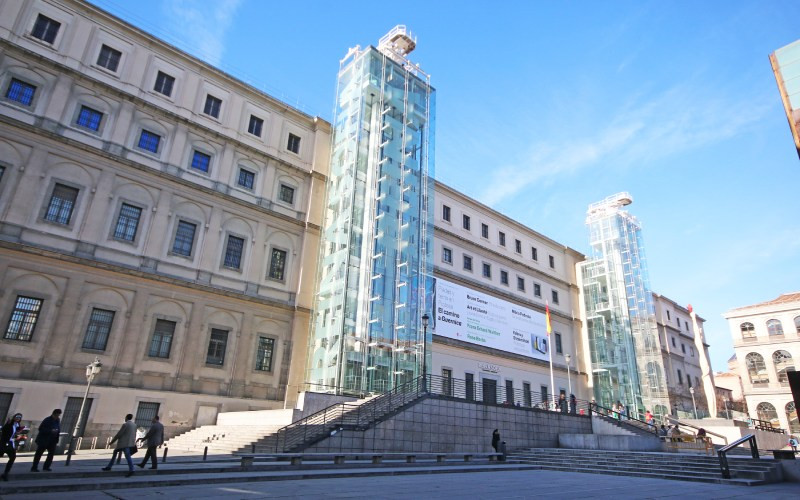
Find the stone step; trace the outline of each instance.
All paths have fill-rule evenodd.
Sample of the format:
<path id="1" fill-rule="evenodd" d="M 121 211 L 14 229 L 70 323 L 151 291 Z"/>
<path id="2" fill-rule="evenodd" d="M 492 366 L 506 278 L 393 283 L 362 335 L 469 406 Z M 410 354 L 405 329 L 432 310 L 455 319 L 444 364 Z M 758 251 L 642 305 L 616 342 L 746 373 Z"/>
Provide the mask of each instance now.
<path id="1" fill-rule="evenodd" d="M 584 461 L 590 461 L 594 463 L 609 461 L 607 457 L 601 457 L 601 458 L 578 454 L 570 456 L 563 454 L 533 454 L 516 452 L 509 455 L 527 458 L 528 459 Z M 615 456 L 613 460 L 616 463 L 628 462 L 638 464 L 663 466 L 664 461 L 660 459 L 656 459 L 644 460 L 640 458 L 623 456 Z M 719 467 L 719 460 L 715 458 L 707 460 L 688 459 L 678 456 L 673 456 L 672 459 L 678 459 L 679 463 L 715 467 Z M 729 461 L 730 466 L 749 466 L 756 467 L 771 468 L 771 462 L 765 460 L 739 461 Z"/>
<path id="2" fill-rule="evenodd" d="M 609 466 L 616 467 L 627 466 L 636 467 L 640 469 L 647 469 L 647 465 L 651 465 L 660 470 L 685 470 L 706 471 L 720 473 L 720 468 L 719 463 L 715 464 L 706 464 L 674 463 L 666 465 L 662 463 L 652 464 L 643 464 L 634 460 L 621 460 L 615 462 Z M 564 458 L 560 459 L 548 458 L 534 457 L 513 454 L 508 457 L 515 460 L 523 460 L 533 463 L 549 463 L 569 465 L 569 464 L 591 466 L 605 466 L 603 462 L 596 461 L 588 459 L 578 459 Z M 732 470 L 750 472 L 770 472 L 773 466 L 767 465 L 749 465 L 742 467 L 731 467 Z"/>
<path id="3" fill-rule="evenodd" d="M 543 470 L 566 471 L 570 472 L 628 476 L 650 478 L 713 483 L 736 485 L 751 486 L 767 484 L 767 481 L 760 479 L 738 479 L 740 478 L 726 479 L 722 478 L 720 474 L 715 475 L 717 476 L 702 474 L 683 474 L 663 472 L 645 472 L 640 470 L 630 471 L 623 471 L 600 469 L 592 467 L 583 467 L 540 464 L 536 466 Z"/>

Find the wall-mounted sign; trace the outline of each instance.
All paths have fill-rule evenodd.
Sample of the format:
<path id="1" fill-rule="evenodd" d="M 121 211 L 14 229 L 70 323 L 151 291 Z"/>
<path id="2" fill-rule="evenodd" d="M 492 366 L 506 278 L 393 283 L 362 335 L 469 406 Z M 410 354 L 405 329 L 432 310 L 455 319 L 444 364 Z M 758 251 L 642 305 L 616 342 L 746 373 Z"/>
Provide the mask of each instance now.
<path id="1" fill-rule="evenodd" d="M 435 287 L 433 328 L 435 333 L 442 336 L 547 361 L 549 341 L 547 337 L 544 314 L 480 292 L 437 278 Z"/>
<path id="2" fill-rule="evenodd" d="M 478 365 L 481 370 L 484 371 L 492 373 L 499 373 L 500 371 L 500 366 L 485 362 L 479 362 Z"/>

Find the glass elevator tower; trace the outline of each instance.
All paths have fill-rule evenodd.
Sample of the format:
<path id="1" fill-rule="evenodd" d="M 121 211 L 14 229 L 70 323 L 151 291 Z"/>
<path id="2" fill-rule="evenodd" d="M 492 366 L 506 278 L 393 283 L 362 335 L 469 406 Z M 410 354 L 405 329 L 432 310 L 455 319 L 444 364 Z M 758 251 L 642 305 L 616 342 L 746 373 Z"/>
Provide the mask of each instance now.
<path id="1" fill-rule="evenodd" d="M 625 404 L 633 414 L 643 415 L 646 409 L 657 415 L 669 415 L 669 402 L 652 295 L 650 288 L 640 224 L 636 218 L 622 208 L 633 202 L 629 193 L 618 193 L 589 206 L 586 222 L 590 231 L 591 258 L 579 265 L 579 280 L 583 295 L 592 373 L 591 383 L 597 403 L 608 408 L 617 401 Z"/>
<path id="2" fill-rule="evenodd" d="M 343 394 L 360 394 L 389 391 L 422 373 L 424 345 L 430 341 L 424 337 L 420 316 L 431 310 L 432 284 L 433 218 L 429 207 L 433 206 L 433 141 L 434 92 L 428 75 L 406 58 L 417 42 L 405 26 L 396 26 L 379 41 L 378 47 L 352 48 L 341 61 L 338 77 L 331 164 L 327 195 L 306 379 L 310 391 Z"/>

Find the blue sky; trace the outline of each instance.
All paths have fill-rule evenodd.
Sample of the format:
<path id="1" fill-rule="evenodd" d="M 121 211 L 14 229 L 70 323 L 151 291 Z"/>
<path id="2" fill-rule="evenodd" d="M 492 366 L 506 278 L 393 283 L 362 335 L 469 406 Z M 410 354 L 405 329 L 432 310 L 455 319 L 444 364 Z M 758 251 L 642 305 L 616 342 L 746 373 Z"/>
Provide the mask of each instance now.
<path id="1" fill-rule="evenodd" d="M 311 114 L 331 120 L 338 63 L 350 46 L 373 44 L 395 24 L 407 24 L 419 38 L 413 57 L 430 75 L 437 90 L 435 177 L 552 238 L 585 253 L 589 251 L 584 217 L 587 205 L 619 191 L 629 191 L 635 199 L 629 210 L 643 222 L 652 289 L 684 305 L 690 303 L 705 320 L 713 368 L 723 371 L 734 350 L 724 311 L 800 290 L 800 166 L 768 59 L 771 52 L 800 38 L 800 1 L 522 2 L 418 1 L 391 2 L 226 0 L 137 0 L 135 8 L 124 0 L 92 0 L 95 4 Z"/>

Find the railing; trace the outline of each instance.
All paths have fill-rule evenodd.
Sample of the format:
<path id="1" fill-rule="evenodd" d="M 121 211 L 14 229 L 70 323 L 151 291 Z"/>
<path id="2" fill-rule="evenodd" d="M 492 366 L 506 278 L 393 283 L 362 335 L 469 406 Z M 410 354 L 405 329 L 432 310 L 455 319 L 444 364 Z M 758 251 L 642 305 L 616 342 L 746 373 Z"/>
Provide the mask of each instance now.
<path id="1" fill-rule="evenodd" d="M 751 425 L 753 429 L 776 433 L 785 434 L 785 431 L 781 428 L 776 428 L 772 426 L 772 424 L 768 421 L 757 419 L 751 419 L 752 424 Z"/>
<path id="2" fill-rule="evenodd" d="M 596 403 L 591 403 L 592 411 L 599 415 L 614 419 L 621 423 L 644 431 L 654 435 L 658 437 L 658 427 L 654 424 L 650 424 L 637 418 L 629 416 L 627 413 L 623 413 L 601 406 Z"/>
<path id="3" fill-rule="evenodd" d="M 718 450 L 718 454 L 720 462 L 720 466 L 723 478 L 727 479 L 731 479 L 730 469 L 727 458 L 727 452 L 732 449 L 746 442 L 749 442 L 753 459 L 760 459 L 759 455 L 755 435 L 749 434 Z"/>
<path id="4" fill-rule="evenodd" d="M 683 422 L 679 420 L 669 416 L 664 416 L 667 422 L 674 424 L 680 429 L 680 427 L 687 427 L 699 431 L 700 427 L 687 423 Z M 729 444 L 726 436 L 712 432 L 706 430 L 706 434 L 710 436 L 714 436 L 721 439 L 725 445 Z M 695 432 L 695 438 L 697 433 Z"/>
<path id="5" fill-rule="evenodd" d="M 338 403 L 283 427 L 276 434 L 275 452 L 290 452 L 301 446 L 312 444 L 336 431 L 344 429 L 355 429 L 364 430 L 388 414 L 417 399 L 426 393 L 426 387 L 421 376 L 388 392 L 360 404 L 356 403 Z"/>

